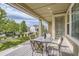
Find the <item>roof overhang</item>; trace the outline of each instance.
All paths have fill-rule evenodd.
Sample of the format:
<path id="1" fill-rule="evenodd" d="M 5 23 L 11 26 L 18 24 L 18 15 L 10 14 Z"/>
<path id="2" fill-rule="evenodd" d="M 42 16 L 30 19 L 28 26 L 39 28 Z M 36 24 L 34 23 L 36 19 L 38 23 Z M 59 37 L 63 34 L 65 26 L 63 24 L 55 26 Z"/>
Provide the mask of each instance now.
<path id="1" fill-rule="evenodd" d="M 52 15 L 57 16 L 55 15 L 59 16 L 60 14 L 63 15 L 66 13 L 70 5 L 69 3 L 10 3 L 8 4 L 15 8 L 19 10 L 32 16 L 41 20 L 41 19 L 45 20 L 49 22 L 51 22 L 52 19 Z"/>

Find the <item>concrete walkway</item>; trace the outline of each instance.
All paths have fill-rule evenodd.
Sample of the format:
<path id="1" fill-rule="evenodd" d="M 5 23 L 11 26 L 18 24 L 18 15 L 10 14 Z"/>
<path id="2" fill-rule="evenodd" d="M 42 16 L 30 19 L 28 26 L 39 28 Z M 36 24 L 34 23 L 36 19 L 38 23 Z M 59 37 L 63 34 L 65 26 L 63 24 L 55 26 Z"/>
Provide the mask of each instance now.
<path id="1" fill-rule="evenodd" d="M 23 44 L 28 44 L 28 41 L 24 43 L 17 46 L 7 49 L 1 52 L 0 51 L 0 56 L 4 56 L 13 52 L 13 51 L 17 52 L 15 51 L 20 49 L 21 48 L 25 47 L 25 45 Z M 20 53 L 20 52 L 19 51 L 19 53 Z M 15 53 L 15 55 L 16 55 L 16 54 Z"/>
<path id="2" fill-rule="evenodd" d="M 23 44 L 18 46 L 20 47 L 16 47 L 19 48 L 7 54 L 6 56 L 31 56 L 32 55 L 32 51 L 31 46 L 29 41 L 28 41 Z M 30 49 L 30 50 L 29 51 L 29 49 Z"/>

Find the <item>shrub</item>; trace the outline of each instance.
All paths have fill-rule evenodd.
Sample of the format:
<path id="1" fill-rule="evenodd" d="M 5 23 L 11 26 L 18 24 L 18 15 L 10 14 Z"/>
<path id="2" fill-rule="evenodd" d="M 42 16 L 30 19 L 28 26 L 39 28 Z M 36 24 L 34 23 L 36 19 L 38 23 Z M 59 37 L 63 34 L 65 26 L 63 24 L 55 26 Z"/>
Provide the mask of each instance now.
<path id="1" fill-rule="evenodd" d="M 11 47 L 15 46 L 21 43 L 21 40 L 12 40 L 5 43 L 1 44 L 0 45 L 0 51 L 4 50 Z"/>
<path id="2" fill-rule="evenodd" d="M 18 39 L 24 41 L 29 40 L 29 37 L 25 36 L 26 37 L 21 37 Z"/>
<path id="3" fill-rule="evenodd" d="M 8 48 L 9 48 L 9 43 L 7 42 L 5 43 L 0 44 L 0 51 L 4 50 Z M 6 43 L 7 43 L 7 44 L 6 45 Z"/>
<path id="4" fill-rule="evenodd" d="M 3 45 L 2 42 L 1 44 L 0 42 L 0 49 Z"/>
<path id="5" fill-rule="evenodd" d="M 29 40 L 29 37 L 25 36 L 26 37 L 20 37 L 14 40 L 11 40 L 4 43 L 0 43 L 0 51 L 4 50 L 11 47 L 15 46 L 28 40 Z"/>
<path id="6" fill-rule="evenodd" d="M 10 40 L 4 43 L 1 43 L 0 46 L 0 51 L 4 50 L 11 47 L 15 46 L 28 40 L 29 40 L 29 37 L 25 36 L 27 37 L 21 37 L 14 40 Z"/>
<path id="7" fill-rule="evenodd" d="M 17 39 L 15 40 L 11 40 L 7 42 L 10 43 L 12 45 L 16 45 L 22 42 L 20 41 L 22 40 Z"/>

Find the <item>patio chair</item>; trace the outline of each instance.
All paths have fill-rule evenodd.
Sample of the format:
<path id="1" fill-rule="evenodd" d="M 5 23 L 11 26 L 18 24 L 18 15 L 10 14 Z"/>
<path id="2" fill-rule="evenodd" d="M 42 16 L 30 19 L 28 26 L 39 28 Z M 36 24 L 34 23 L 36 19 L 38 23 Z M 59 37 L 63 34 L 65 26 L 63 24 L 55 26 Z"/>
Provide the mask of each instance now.
<path id="1" fill-rule="evenodd" d="M 61 47 L 61 45 L 63 41 L 63 37 L 60 37 L 57 42 L 53 42 L 52 44 L 47 47 L 47 52 L 48 56 L 50 56 L 54 55 L 54 50 L 58 51 L 59 57 L 60 55 L 61 51 L 60 53 Z M 50 53 L 53 52 L 53 54 Z"/>
<path id="2" fill-rule="evenodd" d="M 32 56 L 34 55 L 34 51 L 36 53 L 39 53 L 43 55 L 43 52 L 44 48 L 43 43 L 42 43 L 38 41 L 31 40 L 30 43 L 31 41 L 32 52 Z"/>

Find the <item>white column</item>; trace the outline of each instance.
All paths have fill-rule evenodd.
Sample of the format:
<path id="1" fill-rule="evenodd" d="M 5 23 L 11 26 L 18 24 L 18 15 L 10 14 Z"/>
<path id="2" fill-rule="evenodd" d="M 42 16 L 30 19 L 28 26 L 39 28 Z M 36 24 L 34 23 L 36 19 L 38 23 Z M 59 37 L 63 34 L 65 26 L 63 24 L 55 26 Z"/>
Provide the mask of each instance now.
<path id="1" fill-rule="evenodd" d="M 42 20 L 40 18 L 39 22 L 40 20 L 39 25 L 39 36 L 43 35 L 42 34 Z"/>
<path id="2" fill-rule="evenodd" d="M 48 22 L 48 31 L 52 36 L 52 22 Z"/>
<path id="3" fill-rule="evenodd" d="M 52 38 L 55 39 L 55 18 L 53 14 L 52 17 Z"/>
<path id="4" fill-rule="evenodd" d="M 65 35 L 67 35 L 67 16 L 68 14 L 66 12 L 65 17 Z"/>

